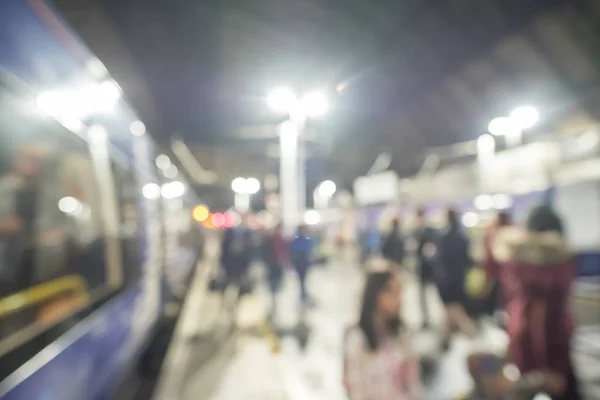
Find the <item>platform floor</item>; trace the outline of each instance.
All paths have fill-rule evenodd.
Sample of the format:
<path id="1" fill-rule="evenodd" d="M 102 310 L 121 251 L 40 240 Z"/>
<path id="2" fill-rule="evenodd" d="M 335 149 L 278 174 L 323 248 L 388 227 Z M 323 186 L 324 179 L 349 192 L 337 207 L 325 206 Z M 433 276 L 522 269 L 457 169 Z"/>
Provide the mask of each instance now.
<path id="1" fill-rule="evenodd" d="M 303 350 L 299 344 L 297 327 L 300 321 L 299 289 L 296 276 L 292 273 L 286 275 L 284 287 L 278 299 L 278 311 L 273 322 L 279 331 L 281 350 L 278 354 L 272 351 L 273 338 L 264 328 L 270 300 L 259 265 L 252 272 L 259 284 L 254 294 L 244 298 L 237 310 L 238 330 L 229 332 L 229 313 L 220 311 L 229 309 L 218 294 L 202 291 L 200 279 L 207 279 L 200 273 L 195 290 L 184 310 L 185 318 L 173 345 L 170 366 L 166 368 L 156 400 L 170 399 L 194 400 L 199 398 L 214 400 L 346 400 L 341 383 L 342 337 L 344 327 L 356 320 L 363 275 L 358 266 L 349 261 L 339 260 L 322 267 L 314 267 L 309 277 L 309 289 L 317 306 L 304 313 L 303 318 L 309 328 L 307 345 Z M 473 342 L 457 335 L 452 345 L 451 351 L 438 359 L 435 371 L 425 385 L 421 398 L 439 400 L 450 399 L 470 389 L 471 382 L 466 371 L 464 360 L 469 351 L 483 348 L 501 350 L 506 344 L 506 335 L 491 324 L 483 323 L 482 338 Z M 574 345 L 576 362 L 581 368 L 589 399 L 600 399 L 600 305 L 587 299 L 577 307 L 584 326 L 580 328 Z M 417 286 L 411 275 L 406 273 L 403 305 L 405 322 L 416 330 L 420 323 Z M 437 330 L 415 334 L 415 344 L 421 353 L 435 356 L 438 343 Z M 434 321 L 441 321 L 441 305 L 433 288 L 428 295 Z"/>

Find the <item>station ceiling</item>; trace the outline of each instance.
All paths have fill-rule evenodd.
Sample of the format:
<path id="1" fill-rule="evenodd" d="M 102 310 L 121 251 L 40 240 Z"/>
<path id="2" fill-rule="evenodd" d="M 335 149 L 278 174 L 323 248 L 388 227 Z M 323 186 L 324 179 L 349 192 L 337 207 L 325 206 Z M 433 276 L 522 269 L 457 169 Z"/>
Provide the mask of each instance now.
<path id="1" fill-rule="evenodd" d="M 538 130 L 575 134 L 596 123 L 599 110 L 600 3 L 594 0 L 232 0 L 195 1 L 191 0 L 56 0 L 58 7 L 71 13 L 70 21 L 95 51 L 107 36 L 90 28 L 90 17 L 84 18 L 83 8 L 97 7 L 128 54 L 130 69 L 117 78 L 127 91 L 127 74 L 143 82 L 144 90 L 131 89 L 134 106 L 145 109 L 160 138 L 182 137 L 196 153 L 203 167 L 224 169 L 227 179 L 239 170 L 260 174 L 276 171 L 276 124 L 282 121 L 266 108 L 266 95 L 271 88 L 285 83 L 298 91 L 324 89 L 330 94 L 332 109 L 323 119 L 311 123 L 310 155 L 316 160 L 307 180 L 313 183 L 329 177 L 348 187 L 355 177 L 365 173 L 381 151 L 392 153 L 392 167 L 402 175 L 413 174 L 423 161 L 424 149 L 476 138 L 485 131 L 490 119 L 506 114 L 516 106 L 527 103 L 538 108 L 541 118 Z M 106 52 L 100 56 L 112 72 L 123 61 L 118 52 Z M 227 158 L 208 157 L 216 148 Z"/>

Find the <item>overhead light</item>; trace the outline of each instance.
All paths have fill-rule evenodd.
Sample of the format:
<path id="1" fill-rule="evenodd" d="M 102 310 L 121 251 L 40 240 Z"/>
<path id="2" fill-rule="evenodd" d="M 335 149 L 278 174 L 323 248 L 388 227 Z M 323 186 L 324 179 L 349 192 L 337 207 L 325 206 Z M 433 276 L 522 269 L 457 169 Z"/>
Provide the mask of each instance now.
<path id="1" fill-rule="evenodd" d="M 237 193 L 241 194 L 246 193 L 246 179 L 240 177 L 233 179 L 231 186 L 232 190 L 236 193 Z"/>
<path id="2" fill-rule="evenodd" d="M 524 129 L 528 129 L 534 126 L 538 122 L 539 118 L 538 112 L 535 107 L 529 106 L 522 106 L 515 109 L 510 115 L 510 119 L 517 128 Z"/>
<path id="3" fill-rule="evenodd" d="M 286 88 L 276 88 L 268 95 L 267 102 L 270 108 L 274 111 L 279 112 L 286 113 L 290 112 L 296 101 L 296 96 L 290 89 Z"/>
<path id="4" fill-rule="evenodd" d="M 78 93 L 78 100 L 83 105 L 85 114 L 89 114 L 104 113 L 112 110 L 123 93 L 117 83 L 113 80 L 106 80 L 98 84 L 92 84 L 85 87 Z"/>
<path id="5" fill-rule="evenodd" d="M 329 197 L 333 195 L 336 191 L 336 186 L 334 182 L 330 180 L 327 180 L 322 182 L 319 186 L 318 191 L 319 195 L 325 197 Z"/>
<path id="6" fill-rule="evenodd" d="M 176 166 L 172 164 L 165 168 L 163 172 L 165 177 L 169 179 L 174 179 L 176 178 L 178 174 L 178 170 Z"/>
<path id="7" fill-rule="evenodd" d="M 318 211 L 314 210 L 309 210 L 305 212 L 304 219 L 304 223 L 308 225 L 315 225 L 319 223 L 320 221 L 320 214 Z"/>
<path id="8" fill-rule="evenodd" d="M 510 118 L 506 117 L 501 117 L 493 119 L 489 124 L 488 127 L 488 132 L 495 136 L 509 136 L 514 134 L 522 129 Z"/>
<path id="9" fill-rule="evenodd" d="M 492 196 L 493 208 L 501 210 L 510 208 L 512 205 L 512 199 L 509 195 L 503 194 L 496 194 Z"/>
<path id="10" fill-rule="evenodd" d="M 171 160 L 170 159 L 167 155 L 161 154 L 157 156 L 155 161 L 156 165 L 159 169 L 164 170 L 168 168 L 171 164 Z"/>
<path id="11" fill-rule="evenodd" d="M 159 185 L 155 183 L 147 183 L 149 184 L 145 184 L 142 188 L 142 195 L 147 199 L 154 200 L 159 198 L 161 194 L 161 189 Z"/>
<path id="12" fill-rule="evenodd" d="M 478 222 L 479 222 L 479 218 L 477 214 L 473 212 L 465 212 L 461 218 L 461 221 L 464 226 L 467 227 L 471 228 L 477 226 Z"/>
<path id="13" fill-rule="evenodd" d="M 302 105 L 305 113 L 310 117 L 318 117 L 323 115 L 328 111 L 329 105 L 326 97 L 323 93 L 319 92 L 313 92 L 306 95 L 302 98 Z"/>
<path id="14" fill-rule="evenodd" d="M 182 196 L 185 192 L 185 186 L 182 182 L 176 181 L 171 182 L 163 184 L 160 191 L 162 196 L 166 199 L 173 199 Z"/>
<path id="15" fill-rule="evenodd" d="M 135 136 L 142 136 L 146 132 L 146 128 L 143 122 L 137 120 L 133 122 L 132 122 L 130 126 L 130 132 Z"/>
<path id="16" fill-rule="evenodd" d="M 492 208 L 494 203 L 493 204 L 493 200 L 492 196 L 488 195 L 480 195 L 476 197 L 474 201 L 474 205 L 477 209 L 482 210 L 488 210 Z"/>
<path id="17" fill-rule="evenodd" d="M 79 201 L 73 197 L 64 197 L 59 200 L 58 205 L 59 210 L 67 214 L 71 214 L 76 213 L 77 210 L 81 208 L 81 205 Z"/>
<path id="18" fill-rule="evenodd" d="M 253 178 L 247 178 L 245 184 L 247 193 L 249 194 L 253 194 L 257 193 L 260 189 L 260 183 L 257 179 Z"/>

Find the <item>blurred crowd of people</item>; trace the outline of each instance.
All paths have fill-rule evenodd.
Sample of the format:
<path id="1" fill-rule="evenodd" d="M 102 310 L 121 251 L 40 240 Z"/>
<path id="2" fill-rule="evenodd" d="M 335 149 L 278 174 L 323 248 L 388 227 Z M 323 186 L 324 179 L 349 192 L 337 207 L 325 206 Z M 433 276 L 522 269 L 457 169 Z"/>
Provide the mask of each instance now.
<path id="1" fill-rule="evenodd" d="M 441 334 L 441 353 L 450 350 L 453 336 L 457 331 L 476 342 L 481 338 L 480 326 L 473 320 L 473 302 L 483 304 L 479 307 L 491 315 L 500 308 L 506 317 L 500 325 L 506 330 L 509 340 L 507 352 L 501 355 L 474 351 L 466 361 L 475 383 L 472 399 L 528 399 L 539 393 L 545 393 L 552 399 L 580 399 L 570 356 L 570 346 L 574 325 L 569 305 L 569 296 L 575 273 L 575 267 L 564 237 L 561 220 L 549 205 L 533 208 L 523 226 L 513 223 L 508 213 L 500 212 L 484 233 L 484 258 L 476 260 L 472 257 L 472 246 L 455 210 L 446 210 L 446 228 L 435 229 L 428 225 L 426 212 L 419 210 L 416 215 L 417 226 L 409 232 L 402 232 L 400 221 L 394 219 L 391 231 L 383 238 L 378 255 L 367 262 L 367 275 L 359 321 L 345 332 L 344 383 L 351 400 L 418 399 L 421 385 L 419 356 L 411 344 L 409 331 L 403 322 L 401 303 L 404 271 L 409 250 L 414 251 L 420 296 L 415 303 L 421 306 L 422 330 L 433 327 L 426 293 L 431 286 L 435 287 L 444 306 L 445 320 Z M 291 238 L 284 237 L 280 225 L 261 231 L 258 241 L 245 222 L 224 232 L 222 247 L 222 269 L 226 281 L 245 286 L 252 260 L 258 253 L 264 262 L 268 284 L 273 300 L 270 316 L 275 314 L 275 301 L 286 269 L 294 270 L 299 280 L 301 305 L 313 305 L 306 286 L 306 278 L 314 259 L 315 238 L 311 236 L 306 226 L 300 226 Z M 410 238 L 415 243 L 414 250 L 405 244 Z"/>
<path id="2" fill-rule="evenodd" d="M 299 226 L 292 238 L 287 238 L 283 235 L 281 225 L 275 225 L 258 232 L 252 232 L 247 223 L 248 216 L 244 216 L 240 225 L 225 230 L 223 237 L 221 251 L 222 277 L 225 282 L 239 285 L 243 291 L 249 290 L 252 285 L 249 274 L 250 265 L 255 258 L 260 259 L 265 265 L 268 284 L 269 289 L 272 295 L 272 305 L 270 314 L 272 318 L 276 310 L 276 296 L 281 288 L 285 270 L 294 270 L 299 280 L 301 305 L 308 307 L 314 304 L 308 294 L 307 285 L 307 276 L 315 255 L 315 239 L 309 233 L 308 227 L 304 225 Z"/>
<path id="3" fill-rule="evenodd" d="M 432 284 L 436 287 L 445 309 L 445 322 L 442 334 L 442 351 L 449 350 L 452 336 L 457 330 L 476 341 L 481 333 L 467 311 L 473 302 L 492 304 L 502 309 L 507 317 L 502 326 L 508 334 L 509 345 L 505 355 L 474 351 L 467 360 L 469 370 L 474 378 L 475 388 L 471 395 L 473 399 L 530 399 L 542 392 L 552 399 L 579 399 L 578 386 L 571 361 L 570 346 L 574 328 L 573 318 L 569 306 L 570 291 L 575 275 L 575 266 L 564 236 L 561 220 L 549 205 L 541 205 L 532 210 L 523 226 L 513 224 L 508 213 L 500 212 L 486 231 L 484 241 L 484 259 L 474 261 L 468 236 L 463 231 L 459 216 L 451 209 L 446 211 L 446 227 L 438 231 L 427 225 L 425 212 L 421 210 L 416 214 L 417 226 L 412 232 L 401 232 L 400 221 L 394 219 L 390 233 L 384 238 L 380 252 L 387 265 L 383 268 L 380 261 L 368 274 L 359 322 L 347 331 L 345 343 L 344 382 L 351 400 L 386 399 L 418 399 L 418 373 L 415 369 L 415 352 L 407 338 L 408 332 L 403 323 L 400 303 L 402 283 L 399 273 L 405 263 L 405 241 L 412 237 L 416 243 L 417 276 L 420 284 L 420 302 L 424 329 L 431 326 L 425 289 Z"/>

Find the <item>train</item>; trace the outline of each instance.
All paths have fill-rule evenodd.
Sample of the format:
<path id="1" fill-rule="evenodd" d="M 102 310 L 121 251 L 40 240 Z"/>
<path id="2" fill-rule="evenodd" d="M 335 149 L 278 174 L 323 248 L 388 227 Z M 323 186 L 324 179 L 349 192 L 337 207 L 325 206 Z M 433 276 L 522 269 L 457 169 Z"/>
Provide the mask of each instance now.
<path id="1" fill-rule="evenodd" d="M 191 210 L 199 201 L 182 173 L 160 150 L 132 108 L 128 106 L 118 84 L 103 65 L 76 35 L 52 5 L 42 0 L 4 0 L 0 11 L 0 399 L 83 399 L 99 400 L 111 398 L 148 350 L 167 303 L 186 294 L 187 286 L 201 253 L 197 226 L 192 223 Z"/>

